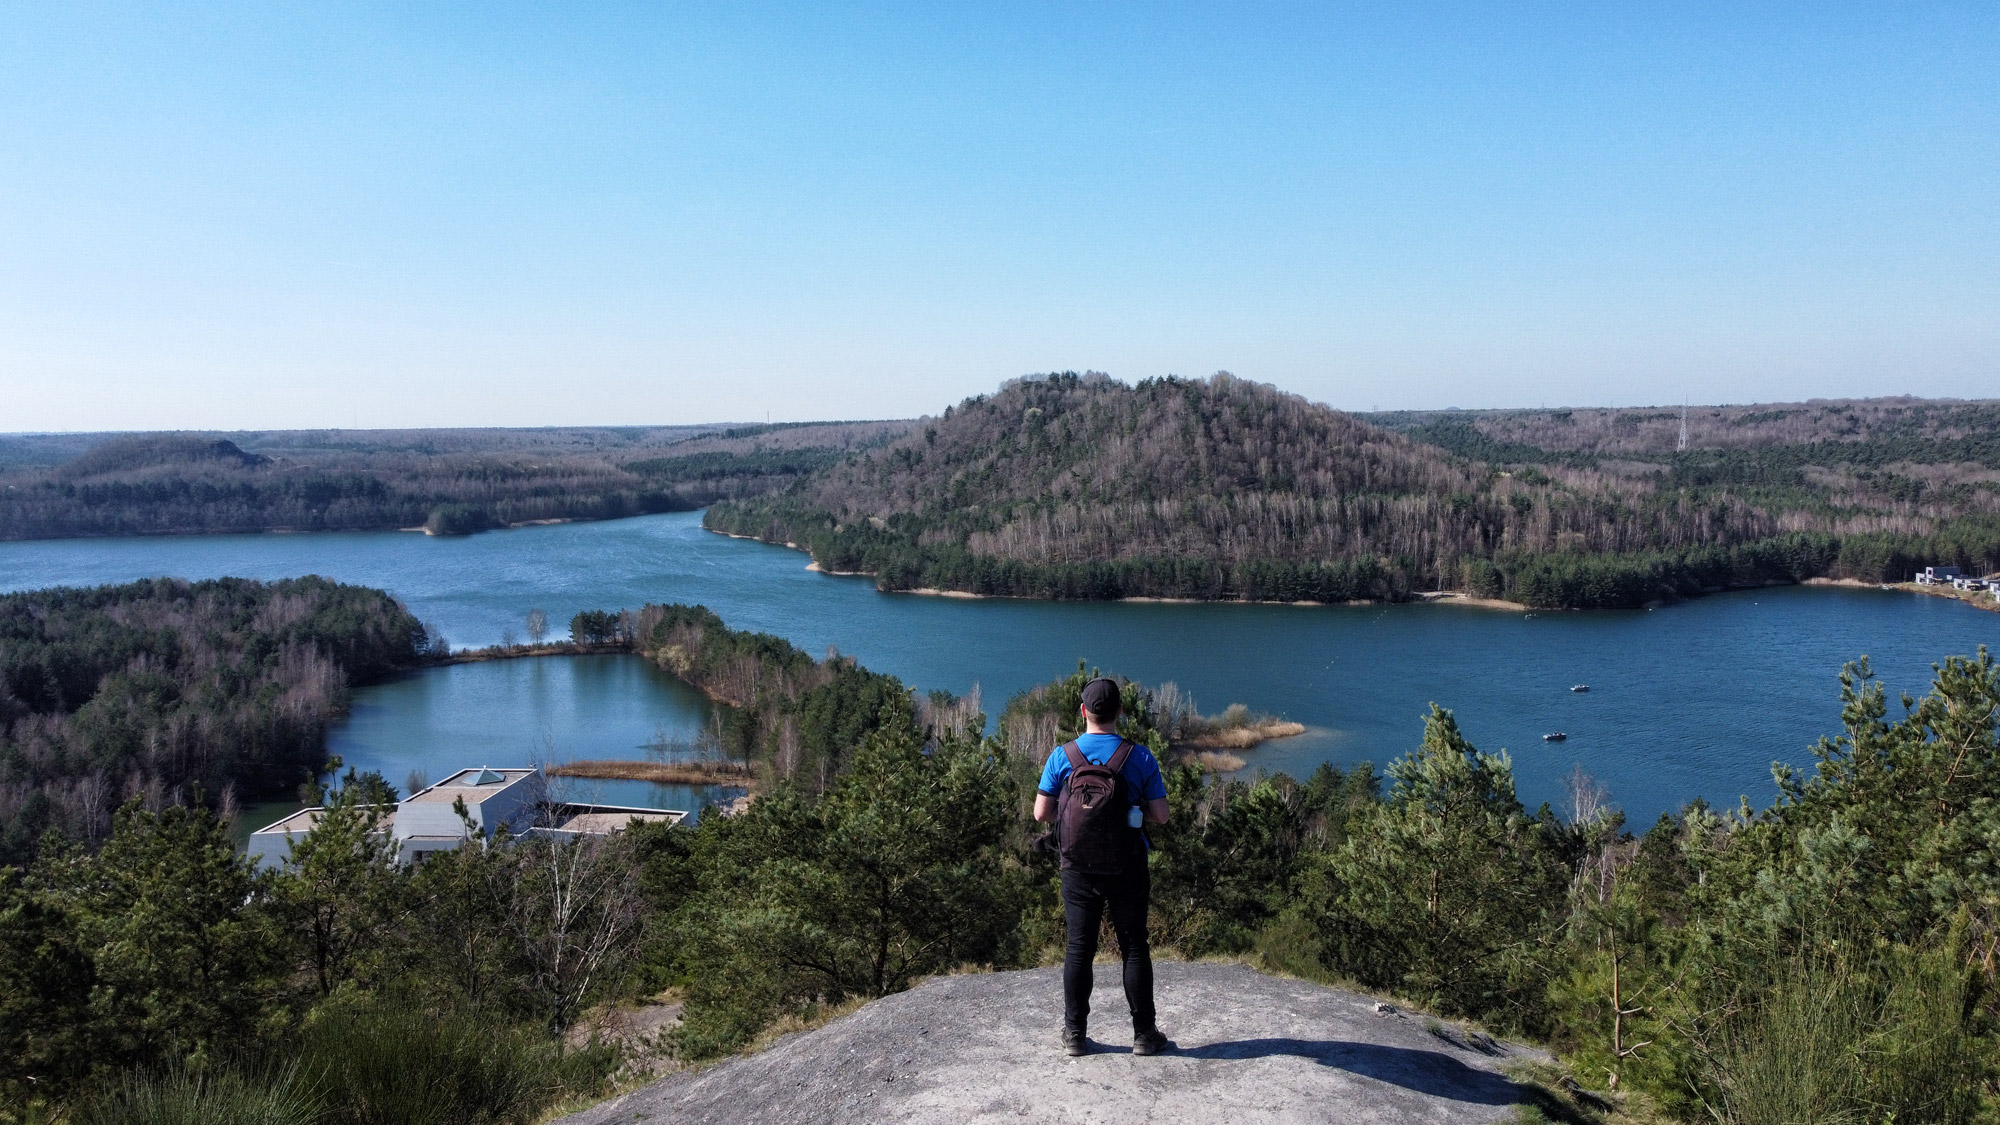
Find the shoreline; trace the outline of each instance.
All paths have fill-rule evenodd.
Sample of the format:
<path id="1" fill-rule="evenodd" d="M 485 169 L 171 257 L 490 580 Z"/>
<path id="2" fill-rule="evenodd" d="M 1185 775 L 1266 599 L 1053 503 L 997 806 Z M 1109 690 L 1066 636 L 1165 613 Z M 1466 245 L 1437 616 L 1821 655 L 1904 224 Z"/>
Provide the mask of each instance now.
<path id="1" fill-rule="evenodd" d="M 391 533 L 419 533 L 441 538 L 463 538 L 491 531 L 580 523 L 602 523 L 703 510 L 698 507 L 660 512 L 640 512 L 614 516 L 578 516 L 556 517 L 510 522 L 461 535 L 436 535 L 422 525 L 400 526 L 386 524 L 304 527 L 281 525 L 250 527 L 212 527 L 204 526 L 106 531 L 81 531 L 54 535 L 0 536 L 0 543 L 51 543 L 108 539 L 199 538 L 274 535 L 282 536 Z"/>
<path id="2" fill-rule="evenodd" d="M 1381 605 L 1412 605 L 1421 604 L 1452 605 L 1513 612 L 1535 612 L 1534 608 L 1523 603 L 1477 597 L 1457 592 L 1414 592 L 1407 601 L 1397 602 L 1371 598 L 1335 601 L 1222 598 L 1209 599 L 1142 595 L 1133 595 L 1110 599 L 1076 599 L 1088 602 L 1177 605 L 1223 605 L 1325 607 L 1367 607 Z M 882 590 L 883 594 L 897 594 L 966 599 L 1062 602 L 1067 599 L 1046 599 L 1023 595 L 988 594 L 928 587 L 894 590 Z M 811 563 L 807 569 L 832 575 L 872 577 L 864 572 L 842 572 L 826 571 Z"/>
<path id="3" fill-rule="evenodd" d="M 1515 612 L 1531 612 L 1535 609 L 1527 604 L 1501 599 L 1480 597 L 1456 591 L 1437 591 L 1413 595 L 1416 601 L 1425 604 L 1450 605 Z"/>
<path id="4" fill-rule="evenodd" d="M 1233 605 L 1346 606 L 1357 607 L 1416 604 L 1452 606 L 1517 613 L 1572 612 L 1574 607 L 1539 607 L 1504 599 L 1480 597 L 1460 591 L 1413 591 L 1405 601 L 1362 599 L 1333 601 L 1226 598 L 1214 599 L 1137 595 L 1106 599 L 1075 599 L 1092 602 L 1186 605 L 1222 604 Z M 1774 579 L 1760 583 L 1704 588 L 1698 596 L 1788 586 L 1894 589 L 1957 600 L 1982 611 L 2000 612 L 2000 600 L 1963 595 L 1950 587 L 1921 586 L 1914 583 L 1882 583 L 1850 578 L 1812 577 L 1796 582 Z M 1039 598 L 1027 595 L 989 594 L 929 587 L 878 589 L 882 594 L 982 600 L 1005 600 L 1059 603 L 1070 599 Z M 805 570 L 833 577 L 880 578 L 872 572 L 830 570 L 809 557 Z M 741 539 L 804 552 L 804 548 L 793 542 L 777 543 L 752 536 L 703 527 L 704 531 L 734 539 Z M 1685 597 L 1654 599 L 1635 607 L 1617 607 L 1637 612 L 1689 600 Z"/>
<path id="5" fill-rule="evenodd" d="M 455 650 L 447 654 L 427 657 L 411 667 L 429 667 L 554 656 L 615 655 L 620 654 L 641 655 L 631 646 L 623 642 L 613 642 L 602 644 L 583 644 L 571 641 L 534 644 L 518 644 L 513 646 L 493 645 L 475 649 Z"/>
<path id="6" fill-rule="evenodd" d="M 1892 589 L 1903 590 L 1921 595 L 1955 601 L 1977 610 L 1988 612 L 2000 612 L 2000 599 L 1990 594 L 1977 594 L 1962 592 L 1948 586 L 1938 586 L 1922 585 L 1912 582 L 1889 584 Z"/>
<path id="7" fill-rule="evenodd" d="M 1534 608 L 1523 603 L 1477 597 L 1456 591 L 1430 592 L 1413 592 L 1407 602 L 1386 602 L 1372 598 L 1337 601 L 1219 598 L 1212 599 L 1141 595 L 1134 595 L 1111 599 L 1079 599 L 1097 602 L 1203 605 L 1208 604 L 1316 606 L 1371 606 L 1383 604 L 1444 604 L 1527 613 Z M 795 542 L 776 543 L 756 536 L 719 530 L 704 525 L 702 530 L 729 538 L 746 540 L 808 553 L 807 571 L 834 577 L 880 578 L 879 574 L 863 571 L 840 571 L 826 568 Z M 931 587 L 885 590 L 880 593 L 964 599 L 1032 601 L 1061 601 L 1065 599 L 1047 599 L 1024 595 L 988 594 Z"/>
<path id="8" fill-rule="evenodd" d="M 468 532 L 437 532 L 424 525 L 394 529 L 399 532 L 410 533 L 421 533 L 427 536 L 439 538 L 466 538 L 486 531 L 509 530 L 532 527 L 550 526 L 586 522 L 605 522 L 609 519 L 630 518 L 626 517 L 552 517 L 505 523 Z"/>
<path id="9" fill-rule="evenodd" d="M 1802 585 L 1813 586 L 1858 589 L 1879 589 L 1886 592 L 1890 591 L 1910 593 L 1958 602 L 1974 609 L 1987 612 L 2000 612 L 2000 599 L 1990 594 L 1965 592 L 1948 585 L 1928 585 L 1910 582 L 1879 583 L 1856 579 L 1822 578 L 1805 579 Z"/>

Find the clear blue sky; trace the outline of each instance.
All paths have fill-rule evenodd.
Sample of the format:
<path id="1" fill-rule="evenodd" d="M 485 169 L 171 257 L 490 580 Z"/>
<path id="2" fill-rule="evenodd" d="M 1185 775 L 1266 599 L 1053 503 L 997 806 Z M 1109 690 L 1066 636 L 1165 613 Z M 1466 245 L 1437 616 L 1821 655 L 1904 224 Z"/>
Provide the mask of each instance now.
<path id="1" fill-rule="evenodd" d="M 1026 371 L 1097 368 L 1127 379 L 1228 369 L 1345 408 L 1747 401 L 1872 394 L 2000 395 L 2000 4 L 1200 5 L 675 5 L 9 4 L 0 9 L 0 430 L 526 424 L 903 416 L 932 411 Z"/>

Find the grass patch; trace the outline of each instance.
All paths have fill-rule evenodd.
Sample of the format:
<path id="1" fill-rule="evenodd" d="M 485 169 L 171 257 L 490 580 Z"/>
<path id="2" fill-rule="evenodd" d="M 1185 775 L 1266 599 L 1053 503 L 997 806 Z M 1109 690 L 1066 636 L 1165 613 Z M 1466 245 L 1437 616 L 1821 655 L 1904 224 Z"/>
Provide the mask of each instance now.
<path id="1" fill-rule="evenodd" d="M 1521 1062 L 1507 1067 L 1508 1076 L 1524 1091 L 1524 1100 L 1515 1108 L 1514 1125 L 1670 1125 L 1678 1122 L 1644 1094 L 1585 1090 L 1561 1065 Z"/>
<path id="2" fill-rule="evenodd" d="M 598 1046 L 565 1052 L 560 1044 L 539 1035 L 467 1016 L 427 1014 L 382 1003 L 321 1013 L 302 1030 L 300 1058 L 307 1074 L 315 1075 L 327 1097 L 329 1125 L 471 1125 L 531 1121 L 541 1109 L 568 1094 L 600 1090 L 616 1060 L 615 1052 Z"/>
<path id="3" fill-rule="evenodd" d="M 226 1068 L 197 1069 L 179 1065 L 162 1071 L 128 1073 L 100 1093 L 78 1115 L 75 1125 L 315 1125 L 329 1120 L 326 1097 L 296 1063 L 270 1072 L 241 1072 Z"/>
<path id="4" fill-rule="evenodd" d="M 833 1004 L 816 1004 L 801 1012 L 787 1013 L 760 1031 L 750 1043 L 736 1053 L 740 1056 L 754 1055 L 770 1048 L 780 1039 L 792 1034 L 816 1029 L 858 1010 L 872 1002 L 872 998 L 855 997 Z"/>

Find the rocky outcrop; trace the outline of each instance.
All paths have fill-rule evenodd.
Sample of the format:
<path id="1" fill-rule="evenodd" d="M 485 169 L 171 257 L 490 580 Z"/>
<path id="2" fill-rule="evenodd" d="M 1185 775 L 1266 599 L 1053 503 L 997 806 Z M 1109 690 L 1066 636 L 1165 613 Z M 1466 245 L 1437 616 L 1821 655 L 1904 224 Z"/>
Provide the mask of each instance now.
<path id="1" fill-rule="evenodd" d="M 1070 1059 L 1059 1049 L 1060 979 L 1056 969 L 936 978 L 817 1029 L 789 1036 L 763 1052 L 669 1078 L 560 1121 L 559 1125 L 607 1125 L 642 1122 L 735 1125 L 854 1122 L 947 1123 L 1002 1121 L 1031 1125 L 1145 1123 L 1429 1123 L 1457 1125 L 1511 1120 L 1518 1105 L 1547 1097 L 1516 1084 L 1507 1074 L 1522 1063 L 1550 1061 L 1539 1051 L 1454 1030 L 1357 994 L 1265 975 L 1239 965 L 1162 962 L 1156 971 L 1160 1025 L 1177 1046 L 1158 1057 L 1134 1057 L 1115 966 L 1100 966 L 1093 1025 L 1094 1054 Z"/>

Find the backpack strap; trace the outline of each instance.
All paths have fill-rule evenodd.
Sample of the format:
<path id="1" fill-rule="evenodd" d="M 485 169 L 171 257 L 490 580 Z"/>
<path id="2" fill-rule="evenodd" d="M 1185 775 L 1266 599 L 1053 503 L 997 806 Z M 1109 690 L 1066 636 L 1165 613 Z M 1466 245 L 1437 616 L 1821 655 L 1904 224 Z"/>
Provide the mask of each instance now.
<path id="1" fill-rule="evenodd" d="M 1120 745 L 1105 765 L 1114 773 L 1121 773 L 1125 765 L 1135 748 L 1135 744 L 1127 740 L 1121 740 Z"/>
<path id="2" fill-rule="evenodd" d="M 1064 751 L 1072 772 L 1080 769 L 1089 764 L 1087 759 L 1082 755 L 1077 741 L 1073 740 L 1062 745 L 1061 749 Z"/>

